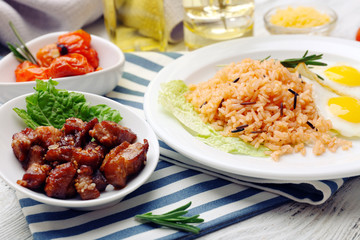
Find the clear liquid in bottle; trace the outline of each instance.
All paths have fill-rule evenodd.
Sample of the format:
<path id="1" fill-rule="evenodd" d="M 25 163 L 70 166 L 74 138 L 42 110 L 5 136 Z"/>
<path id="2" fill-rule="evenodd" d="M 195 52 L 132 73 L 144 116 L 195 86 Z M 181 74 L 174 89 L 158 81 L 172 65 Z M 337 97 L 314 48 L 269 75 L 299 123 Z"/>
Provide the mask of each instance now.
<path id="1" fill-rule="evenodd" d="M 226 40 L 254 35 L 253 34 L 253 28 L 254 0 L 183 0 L 183 4 L 185 13 L 184 20 L 184 32 L 185 44 L 189 51 L 214 43 Z"/>

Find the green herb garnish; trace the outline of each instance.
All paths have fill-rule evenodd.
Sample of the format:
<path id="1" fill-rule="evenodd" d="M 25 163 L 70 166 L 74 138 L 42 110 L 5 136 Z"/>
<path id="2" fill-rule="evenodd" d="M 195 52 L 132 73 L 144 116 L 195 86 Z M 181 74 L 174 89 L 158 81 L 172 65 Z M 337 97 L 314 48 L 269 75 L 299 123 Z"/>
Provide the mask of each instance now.
<path id="1" fill-rule="evenodd" d="M 73 117 L 79 118 L 85 121 L 89 121 L 95 117 L 97 117 L 100 121 L 107 120 L 117 122 L 121 121 L 122 118 L 119 112 L 103 104 L 92 106 L 86 100 L 83 94 L 75 92 L 69 92 L 63 89 L 56 89 L 55 86 L 59 83 L 50 79 L 48 81 L 36 80 L 35 93 L 26 97 L 26 110 L 17 108 L 13 109 L 23 120 L 27 126 L 34 129 L 39 126 L 53 126 L 56 128 L 60 129 L 68 118 Z"/>
<path id="2" fill-rule="evenodd" d="M 188 203 L 178 208 L 161 215 L 153 215 L 151 212 L 135 216 L 136 218 L 150 222 L 152 222 L 162 226 L 164 226 L 180 230 L 194 233 L 198 234 L 200 232 L 200 228 L 196 227 L 187 223 L 199 223 L 204 222 L 204 219 L 199 218 L 199 215 L 196 215 L 189 217 L 182 216 L 188 213 L 189 212 L 185 210 L 191 205 L 191 202 Z"/>
<path id="3" fill-rule="evenodd" d="M 34 64 L 38 65 L 36 58 L 35 58 L 27 47 L 25 43 L 22 39 L 20 35 L 17 31 L 15 27 L 11 21 L 10 20 L 9 24 L 13 32 L 18 40 L 21 44 L 22 45 L 15 44 L 15 47 L 13 44 L 9 43 L 7 43 L 9 49 L 14 55 L 16 59 L 20 62 L 29 61 L 33 63 Z M 17 50 L 18 48 L 19 50 L 19 51 Z"/>
<path id="4" fill-rule="evenodd" d="M 308 52 L 308 49 L 301 58 L 294 58 L 282 60 L 280 62 L 284 67 L 289 68 L 294 68 L 300 63 L 304 63 L 305 65 L 322 66 L 327 66 L 327 64 L 322 62 L 317 61 L 317 60 L 322 59 L 323 54 L 319 54 L 317 55 L 315 54 L 307 56 Z M 272 56 L 270 55 L 265 58 L 259 61 L 262 62 L 270 58 Z"/>
<path id="5" fill-rule="evenodd" d="M 299 63 L 303 63 L 306 65 L 311 66 L 309 65 L 318 66 L 327 66 L 327 64 L 326 63 L 317 61 L 317 60 L 322 59 L 323 54 L 319 54 L 317 55 L 315 54 L 307 56 L 308 52 L 308 49 L 301 58 L 294 58 L 282 60 L 280 62 L 284 67 L 289 68 L 295 68 Z M 268 56 L 260 60 L 260 63 L 271 58 L 271 55 Z M 216 67 L 224 67 L 228 65 L 226 64 L 218 64 L 220 65 L 216 65 Z"/>
<path id="6" fill-rule="evenodd" d="M 298 58 L 286 59 L 279 62 L 285 67 L 288 68 L 295 68 L 299 63 L 303 63 L 306 65 L 321 66 L 325 66 L 328 64 L 321 62 L 320 62 L 316 60 L 322 59 L 323 54 L 319 54 L 317 55 L 315 54 L 307 56 L 308 52 L 307 50 L 303 56 L 304 57 Z"/>
<path id="7" fill-rule="evenodd" d="M 261 60 L 259 61 L 262 62 L 269 59 L 271 56 L 270 54 L 269 56 L 268 56 L 265 58 Z"/>

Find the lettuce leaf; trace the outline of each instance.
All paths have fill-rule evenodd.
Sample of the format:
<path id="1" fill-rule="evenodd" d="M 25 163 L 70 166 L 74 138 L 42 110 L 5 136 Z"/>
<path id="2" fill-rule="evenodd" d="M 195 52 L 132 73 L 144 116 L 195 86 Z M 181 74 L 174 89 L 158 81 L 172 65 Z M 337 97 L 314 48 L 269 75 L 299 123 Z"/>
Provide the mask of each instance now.
<path id="1" fill-rule="evenodd" d="M 256 148 L 250 144 L 245 142 L 238 138 L 234 137 L 225 137 L 213 129 L 210 125 L 203 122 L 198 114 L 194 109 L 191 103 L 186 100 L 183 94 L 188 91 L 187 85 L 181 80 L 175 80 L 161 84 L 161 89 L 158 100 L 165 110 L 172 114 L 190 133 L 201 141 L 213 147 L 229 153 L 250 155 L 252 156 L 261 157 L 268 156 L 264 153 L 269 149 L 263 146 Z"/>
<path id="2" fill-rule="evenodd" d="M 26 97 L 26 110 L 17 108 L 13 109 L 23 120 L 27 126 L 34 129 L 39 126 L 53 126 L 60 129 L 63 125 L 67 118 L 74 117 L 82 119 L 84 121 L 89 121 L 95 117 L 97 117 L 100 121 L 107 120 L 117 122 L 121 121 L 122 118 L 119 112 L 103 104 L 92 106 L 87 102 L 83 94 L 75 92 L 69 92 L 64 89 L 56 89 L 55 86 L 59 83 L 50 79 L 47 81 L 36 80 L 35 93 Z"/>
<path id="3" fill-rule="evenodd" d="M 188 87 L 183 81 L 179 80 L 175 80 L 161 85 L 162 90 L 159 95 L 159 101 L 162 106 L 176 118 L 193 134 L 206 137 L 211 135 L 212 129 L 203 123 L 201 119 L 193 108 L 192 104 L 187 101 L 183 95 L 188 91 Z"/>

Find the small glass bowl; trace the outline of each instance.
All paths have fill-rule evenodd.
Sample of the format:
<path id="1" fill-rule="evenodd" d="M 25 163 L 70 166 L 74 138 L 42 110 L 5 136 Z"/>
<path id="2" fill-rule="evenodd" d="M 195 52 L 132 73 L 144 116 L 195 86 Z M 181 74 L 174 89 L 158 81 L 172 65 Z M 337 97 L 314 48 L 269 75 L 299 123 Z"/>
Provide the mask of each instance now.
<path id="1" fill-rule="evenodd" d="M 337 15 L 335 11 L 330 8 L 324 6 L 308 5 L 285 5 L 281 6 L 278 6 L 271 9 L 265 13 L 264 17 L 264 21 L 266 29 L 272 34 L 298 34 L 317 35 L 321 35 L 325 36 L 330 34 L 330 33 L 334 28 L 336 24 L 337 20 Z M 275 14 L 278 9 L 285 9 L 289 7 L 295 8 L 300 6 L 303 7 L 310 7 L 315 9 L 321 13 L 326 14 L 330 17 L 330 21 L 327 23 L 319 26 L 313 27 L 298 28 L 292 27 L 286 27 L 275 25 L 270 22 L 271 16 Z"/>

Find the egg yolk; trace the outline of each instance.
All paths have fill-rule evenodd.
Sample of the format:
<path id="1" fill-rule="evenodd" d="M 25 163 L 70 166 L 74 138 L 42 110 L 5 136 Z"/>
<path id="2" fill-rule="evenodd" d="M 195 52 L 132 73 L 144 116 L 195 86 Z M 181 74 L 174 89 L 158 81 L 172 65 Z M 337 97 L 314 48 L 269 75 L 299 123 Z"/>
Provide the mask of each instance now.
<path id="1" fill-rule="evenodd" d="M 338 97 L 330 98 L 328 102 L 328 105 L 331 113 L 349 122 L 356 123 L 360 123 L 360 100 L 356 99 L 352 97 L 345 96 L 342 96 Z"/>
<path id="2" fill-rule="evenodd" d="M 327 78 L 333 81 L 344 85 L 351 86 L 360 86 L 360 72 L 356 69 L 352 67 L 348 66 L 334 66 L 325 70 L 324 74 L 328 77 Z"/>

